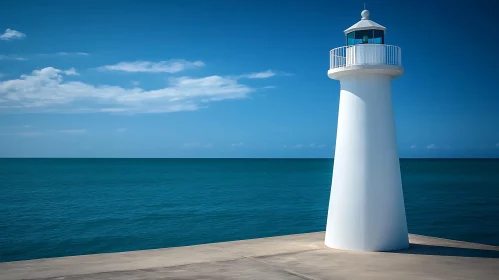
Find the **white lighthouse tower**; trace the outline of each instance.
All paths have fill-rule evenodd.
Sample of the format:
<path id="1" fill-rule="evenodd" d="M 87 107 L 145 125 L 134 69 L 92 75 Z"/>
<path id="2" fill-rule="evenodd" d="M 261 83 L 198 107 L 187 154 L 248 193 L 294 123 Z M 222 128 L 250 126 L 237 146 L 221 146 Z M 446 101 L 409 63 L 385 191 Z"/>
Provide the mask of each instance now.
<path id="1" fill-rule="evenodd" d="M 325 241 L 326 246 L 337 249 L 365 251 L 388 251 L 408 248 L 409 244 L 404 202 L 396 140 L 394 116 L 392 102 L 391 80 L 403 74 L 401 62 L 401 51 L 399 47 L 384 44 L 386 28 L 369 19 L 370 13 L 365 9 L 361 14 L 362 19 L 344 32 L 346 36 L 346 45 L 330 51 L 330 68 L 328 72 L 329 78 L 340 81 L 341 86 L 336 144 L 333 175 Z"/>

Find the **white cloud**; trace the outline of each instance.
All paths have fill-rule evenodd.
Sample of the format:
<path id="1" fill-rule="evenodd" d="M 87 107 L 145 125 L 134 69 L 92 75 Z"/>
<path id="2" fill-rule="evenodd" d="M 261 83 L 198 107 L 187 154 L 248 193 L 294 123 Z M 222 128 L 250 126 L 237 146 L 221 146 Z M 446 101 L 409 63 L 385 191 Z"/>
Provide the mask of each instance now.
<path id="1" fill-rule="evenodd" d="M 138 81 L 131 81 L 132 85 L 137 86 L 141 85 L 140 84 L 140 82 Z"/>
<path id="2" fill-rule="evenodd" d="M 25 125 L 22 127 L 27 128 L 31 128 L 33 126 L 31 125 Z"/>
<path id="3" fill-rule="evenodd" d="M 14 30 L 7 28 L 4 33 L 0 35 L 0 40 L 7 40 L 18 39 L 22 39 L 26 37 L 26 36 L 24 33 Z"/>
<path id="4" fill-rule="evenodd" d="M 240 143 L 235 143 L 231 145 L 232 147 L 237 148 L 235 147 L 240 147 L 244 146 L 244 143 L 242 142 L 238 142 Z"/>
<path id="5" fill-rule="evenodd" d="M 278 72 L 271 70 L 265 70 L 267 71 L 257 72 L 246 74 L 240 75 L 235 78 L 239 79 L 243 78 L 250 79 L 264 79 L 276 76 L 290 76 L 294 75 L 289 73 L 283 72 Z M 274 88 L 274 86 L 269 86 L 267 87 L 263 87 L 266 88 Z"/>
<path id="6" fill-rule="evenodd" d="M 59 52 L 55 53 L 55 55 L 61 56 L 78 55 L 87 56 L 90 54 L 83 52 Z"/>
<path id="7" fill-rule="evenodd" d="M 127 131 L 127 128 L 119 128 L 115 130 L 117 131 L 115 132 L 122 133 L 123 133 Z"/>
<path id="8" fill-rule="evenodd" d="M 436 149 L 437 148 L 435 144 L 431 144 L 427 146 L 427 149 Z"/>
<path id="9" fill-rule="evenodd" d="M 36 55 L 39 56 L 48 57 L 59 56 L 88 56 L 91 54 L 84 52 L 57 52 L 55 53 L 41 53 Z"/>
<path id="10" fill-rule="evenodd" d="M 242 78 L 255 79 L 259 79 L 268 78 L 276 75 L 277 74 L 273 71 L 271 70 L 267 70 L 262 72 L 251 73 L 243 75 L 241 75 Z"/>
<path id="11" fill-rule="evenodd" d="M 262 88 L 266 89 L 273 89 L 277 87 L 275 86 L 266 86 Z"/>
<path id="12" fill-rule="evenodd" d="M 412 149 L 414 149 L 418 146 L 414 145 L 411 145 L 410 148 Z"/>
<path id="13" fill-rule="evenodd" d="M 65 71 L 63 71 L 64 74 L 70 76 L 68 75 L 79 76 L 79 72 L 78 74 L 75 68 L 71 68 Z"/>
<path id="14" fill-rule="evenodd" d="M 183 111 L 192 111 L 204 107 L 210 102 L 225 100 L 246 98 L 254 89 L 240 83 L 232 78 L 217 76 L 211 76 L 200 78 L 181 77 L 169 79 L 169 87 L 146 91 L 140 88 L 126 89 L 118 86 L 102 85 L 96 86 L 77 81 L 64 81 L 64 76 L 69 72 L 48 67 L 43 69 L 34 71 L 30 74 L 23 75 L 18 79 L 0 81 L 0 113 L 32 113 L 36 112 L 67 113 L 90 113 L 95 112 L 118 113 L 161 113 Z"/>
<path id="15" fill-rule="evenodd" d="M 60 133 L 71 134 L 83 134 L 87 132 L 87 130 L 85 129 L 72 129 L 68 130 L 59 130 Z"/>
<path id="16" fill-rule="evenodd" d="M 0 60 L 11 60 L 24 61 L 28 59 L 21 57 L 20 57 L 16 55 L 0 55 Z"/>
<path id="17" fill-rule="evenodd" d="M 113 71 L 136 72 L 161 73 L 176 73 L 187 69 L 203 67 L 204 63 L 201 61 L 189 61 L 181 59 L 177 59 L 173 60 L 156 62 L 144 61 L 126 62 L 122 62 L 112 65 L 107 65 L 97 68 L 101 70 Z"/>

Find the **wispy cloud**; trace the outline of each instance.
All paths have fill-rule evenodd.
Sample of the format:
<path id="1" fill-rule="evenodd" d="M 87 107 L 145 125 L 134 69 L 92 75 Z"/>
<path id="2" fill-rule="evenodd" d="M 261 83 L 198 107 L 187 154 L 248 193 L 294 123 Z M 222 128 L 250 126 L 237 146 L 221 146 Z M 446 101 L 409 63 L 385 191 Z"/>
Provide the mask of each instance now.
<path id="1" fill-rule="evenodd" d="M 277 74 L 273 71 L 271 70 L 267 70 L 262 72 L 251 73 L 239 76 L 242 78 L 255 79 L 262 79 L 272 77 L 276 75 Z"/>
<path id="2" fill-rule="evenodd" d="M 86 56 L 90 55 L 88 53 L 78 52 L 71 53 L 63 52 L 57 52 L 59 53 L 45 54 L 37 54 L 29 56 L 30 59 L 38 57 L 45 57 L 64 56 Z M 24 61 L 28 60 L 28 58 L 24 56 L 14 55 L 16 54 L 5 55 L 1 55 L 0 53 L 0 60 L 9 60 Z"/>
<path id="3" fill-rule="evenodd" d="M 317 144 L 313 143 L 311 144 L 302 144 L 288 145 L 284 145 L 284 148 L 299 149 L 306 148 L 310 148 L 315 149 L 313 148 L 319 149 L 327 147 L 326 145 L 322 144 Z"/>
<path id="4" fill-rule="evenodd" d="M 0 60 L 12 60 L 23 61 L 27 60 L 26 58 L 15 55 L 0 55 Z"/>
<path id="5" fill-rule="evenodd" d="M 18 79 L 0 81 L 0 112 L 7 113 L 32 113 L 36 112 L 67 113 L 90 113 L 94 112 L 117 113 L 162 113 L 184 111 L 193 111 L 207 106 L 208 103 L 217 101 L 246 98 L 255 89 L 240 83 L 235 79 L 215 75 L 201 78 L 182 77 L 170 79 L 168 87 L 147 91 L 137 87 L 132 89 L 123 88 L 118 86 L 102 85 L 96 86 L 77 81 L 64 81 L 64 77 L 68 74 L 69 69 L 65 71 L 50 67 L 34 71 L 30 74 L 23 75 Z"/>
<path id="6" fill-rule="evenodd" d="M 36 131 L 31 131 L 29 132 L 24 132 L 6 133 L 0 133 L 0 135 L 11 136 L 18 136 L 31 137 L 44 135 L 44 133 Z"/>
<path id="7" fill-rule="evenodd" d="M 33 136 L 48 135 L 56 133 L 69 134 L 74 134 L 72 135 L 80 134 L 84 134 L 88 132 L 88 130 L 86 129 L 68 129 L 66 130 L 56 130 L 36 131 L 26 131 L 7 133 L 0 133 L 0 135 L 22 136 Z M 31 126 L 33 125 L 23 125 L 23 127 L 27 130 L 33 127 Z"/>
<path id="8" fill-rule="evenodd" d="M 31 59 L 38 57 L 47 57 L 66 56 L 86 56 L 90 55 L 88 53 L 80 52 L 74 52 L 70 53 L 66 52 L 59 52 L 57 53 L 36 54 L 35 55 L 27 56 Z M 28 58 L 24 56 L 14 55 L 16 54 L 5 55 L 1 55 L 0 53 L 0 60 L 9 60 L 24 61 L 28 60 Z"/>
<path id="9" fill-rule="evenodd" d="M 188 149 L 195 148 L 212 148 L 213 146 L 213 144 L 209 143 L 203 143 L 205 144 L 198 142 L 187 142 L 183 144 L 184 149 L 185 148 L 190 148 Z"/>
<path id="10" fill-rule="evenodd" d="M 498 144 L 497 142 L 495 146 L 498 148 L 499 148 L 499 141 Z"/>
<path id="11" fill-rule="evenodd" d="M 327 146 L 323 144 L 318 144 L 312 143 L 314 144 L 310 144 L 309 147 L 312 148 L 324 148 Z"/>
<path id="12" fill-rule="evenodd" d="M 427 149 L 435 149 L 438 147 L 434 144 L 431 144 L 427 146 Z"/>
<path id="13" fill-rule="evenodd" d="M 410 148 L 412 149 L 416 149 L 418 147 L 415 145 L 411 145 Z"/>
<path id="14" fill-rule="evenodd" d="M 23 33 L 12 29 L 7 28 L 4 33 L 0 35 L 0 40 L 5 40 L 5 41 L 9 40 L 18 39 L 22 39 L 26 37 L 27 36 Z"/>
<path id="15" fill-rule="evenodd" d="M 119 128 L 115 130 L 117 131 L 115 132 L 119 133 L 123 133 L 127 131 L 127 128 Z"/>
<path id="16" fill-rule="evenodd" d="M 84 52 L 57 52 L 53 53 L 43 53 L 37 54 L 34 56 L 45 57 L 58 57 L 62 56 L 66 57 L 71 56 L 88 56 L 91 54 Z"/>
<path id="17" fill-rule="evenodd" d="M 28 124 L 26 125 L 19 126 L 25 131 L 4 133 L 0 133 L 0 135 L 9 136 L 24 136 L 28 137 L 44 135 L 45 133 L 38 131 L 29 130 L 34 126 Z"/>
<path id="18" fill-rule="evenodd" d="M 18 135 L 25 136 L 39 136 L 44 134 L 44 133 L 36 131 L 31 131 L 29 132 L 23 132 L 17 133 Z"/>
<path id="19" fill-rule="evenodd" d="M 231 146 L 234 148 L 240 147 L 244 146 L 244 143 L 242 142 L 238 142 L 240 143 L 233 143 Z"/>
<path id="20" fill-rule="evenodd" d="M 62 56 L 79 55 L 84 56 L 88 56 L 89 54 L 90 53 L 82 52 L 59 52 L 55 53 L 55 55 Z"/>
<path id="21" fill-rule="evenodd" d="M 240 78 L 251 79 L 264 79 L 276 76 L 289 76 L 294 75 L 289 73 L 278 71 L 271 70 L 267 70 L 265 71 L 257 72 L 240 75 L 235 78 L 242 79 Z"/>
<path id="22" fill-rule="evenodd" d="M 98 69 L 106 71 L 138 72 L 157 73 L 176 73 L 187 69 L 203 67 L 204 63 L 201 61 L 189 61 L 181 59 L 174 59 L 176 60 L 162 61 L 157 62 L 145 61 L 122 62 L 112 65 L 107 65 L 99 67 Z"/>
<path id="23" fill-rule="evenodd" d="M 141 85 L 140 84 L 140 82 L 138 81 L 131 81 L 132 85 L 137 86 Z"/>
<path id="24" fill-rule="evenodd" d="M 71 129 L 67 130 L 60 130 L 57 132 L 68 134 L 82 134 L 87 133 L 87 130 L 85 129 Z"/>

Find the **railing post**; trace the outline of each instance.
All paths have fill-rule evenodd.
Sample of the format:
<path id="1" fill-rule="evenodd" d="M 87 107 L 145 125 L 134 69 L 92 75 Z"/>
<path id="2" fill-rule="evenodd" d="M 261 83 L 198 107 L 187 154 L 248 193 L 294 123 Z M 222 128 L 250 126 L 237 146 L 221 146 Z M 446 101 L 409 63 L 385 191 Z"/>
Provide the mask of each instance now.
<path id="1" fill-rule="evenodd" d="M 402 66 L 401 58 L 402 60 L 401 55 L 401 49 L 400 48 L 398 49 L 399 59 L 398 63 L 400 63 L 397 65 L 401 66 Z"/>
<path id="2" fill-rule="evenodd" d="M 336 67 L 336 60 L 335 62 L 336 58 L 336 49 L 332 49 L 331 51 L 330 49 L 330 69 L 332 69 Z"/>

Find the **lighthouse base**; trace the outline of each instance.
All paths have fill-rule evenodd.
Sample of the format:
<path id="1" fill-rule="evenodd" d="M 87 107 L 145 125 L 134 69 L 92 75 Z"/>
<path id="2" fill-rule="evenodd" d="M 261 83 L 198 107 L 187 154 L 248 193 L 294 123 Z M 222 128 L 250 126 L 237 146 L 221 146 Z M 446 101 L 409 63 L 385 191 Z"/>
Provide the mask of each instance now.
<path id="1" fill-rule="evenodd" d="M 336 249 L 348 251 L 353 251 L 376 252 L 389 252 L 407 249 L 410 247 L 410 243 L 403 240 L 399 240 L 398 242 L 391 242 L 395 244 L 393 244 L 389 246 L 374 246 L 370 247 L 362 246 L 358 247 L 354 246 L 346 246 L 341 242 L 336 243 L 332 242 L 333 243 L 328 243 L 327 238 L 325 244 L 325 245 L 330 248 L 332 249 Z"/>
<path id="2" fill-rule="evenodd" d="M 341 85 L 340 102 L 333 175 L 325 241 L 326 246 L 338 249 L 364 251 L 390 251 L 408 248 L 409 244 L 398 154 L 397 149 L 391 92 L 391 75 L 368 73 L 359 73 L 340 78 Z"/>

